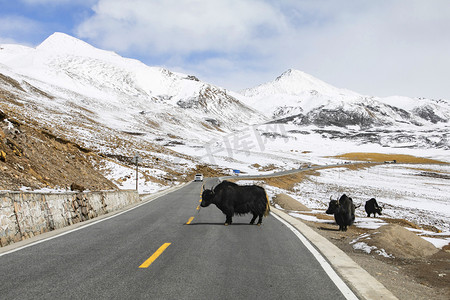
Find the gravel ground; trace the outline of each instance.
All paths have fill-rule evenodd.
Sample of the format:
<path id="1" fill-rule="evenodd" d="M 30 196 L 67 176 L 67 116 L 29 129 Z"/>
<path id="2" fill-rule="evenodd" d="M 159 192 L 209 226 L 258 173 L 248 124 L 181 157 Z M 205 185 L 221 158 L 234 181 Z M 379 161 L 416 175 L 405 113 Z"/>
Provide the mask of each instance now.
<path id="1" fill-rule="evenodd" d="M 301 220 L 341 249 L 393 293 L 397 297 L 402 300 L 419 299 L 450 299 L 450 249 L 447 247 L 432 256 L 412 259 L 388 258 L 375 254 L 368 254 L 362 251 L 354 250 L 350 242 L 365 232 L 370 232 L 370 230 L 358 228 L 351 226 L 347 232 L 341 232 L 337 231 L 337 225 L 312 222 Z"/>

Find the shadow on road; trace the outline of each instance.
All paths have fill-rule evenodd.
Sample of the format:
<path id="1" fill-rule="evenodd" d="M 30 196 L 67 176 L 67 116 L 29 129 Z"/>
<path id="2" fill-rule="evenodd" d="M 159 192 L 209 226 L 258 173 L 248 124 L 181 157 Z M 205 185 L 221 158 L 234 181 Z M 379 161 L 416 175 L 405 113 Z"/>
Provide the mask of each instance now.
<path id="1" fill-rule="evenodd" d="M 188 224 L 183 224 L 186 225 L 190 226 L 193 225 L 216 225 L 225 226 L 224 223 L 192 223 Z M 255 226 L 256 226 L 256 224 L 242 223 L 233 223 L 230 225 L 226 225 L 229 226 L 234 226 L 239 225 L 239 226 L 243 225 L 250 226 L 248 225 Z"/>

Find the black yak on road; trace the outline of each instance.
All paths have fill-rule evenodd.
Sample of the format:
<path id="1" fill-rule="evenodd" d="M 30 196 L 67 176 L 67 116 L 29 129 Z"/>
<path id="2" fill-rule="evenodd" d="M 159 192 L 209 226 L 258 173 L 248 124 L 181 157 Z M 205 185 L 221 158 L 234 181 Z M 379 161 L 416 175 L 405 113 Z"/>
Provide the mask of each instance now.
<path id="1" fill-rule="evenodd" d="M 334 214 L 335 221 L 339 226 L 339 231 L 347 231 L 347 226 L 352 225 L 355 219 L 355 206 L 353 203 L 352 199 L 343 194 L 338 200 L 331 200 L 328 208 L 326 212 L 328 214 Z"/>
<path id="2" fill-rule="evenodd" d="M 228 181 L 223 181 L 213 189 L 207 189 L 203 191 L 202 196 L 201 207 L 208 207 L 211 203 L 216 205 L 226 216 L 225 226 L 226 225 L 232 224 L 232 216 L 236 214 L 239 215 L 243 215 L 249 213 L 253 214 L 253 217 L 249 223 L 253 225 L 257 217 L 259 217 L 257 225 L 261 225 L 263 216 L 268 216 L 270 210 L 269 201 L 264 188 L 255 185 L 247 186 L 241 186 Z"/>

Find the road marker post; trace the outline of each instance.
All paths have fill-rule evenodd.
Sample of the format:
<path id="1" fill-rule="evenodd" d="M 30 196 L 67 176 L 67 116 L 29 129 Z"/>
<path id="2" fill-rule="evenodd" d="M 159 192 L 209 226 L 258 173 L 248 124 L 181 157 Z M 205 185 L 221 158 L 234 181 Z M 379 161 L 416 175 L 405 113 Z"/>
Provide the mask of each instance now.
<path id="1" fill-rule="evenodd" d="M 135 163 L 136 165 L 136 190 L 138 193 L 138 165 L 141 161 L 142 163 L 142 158 L 140 157 L 138 153 L 136 153 L 134 157 L 132 159 L 132 163 Z"/>

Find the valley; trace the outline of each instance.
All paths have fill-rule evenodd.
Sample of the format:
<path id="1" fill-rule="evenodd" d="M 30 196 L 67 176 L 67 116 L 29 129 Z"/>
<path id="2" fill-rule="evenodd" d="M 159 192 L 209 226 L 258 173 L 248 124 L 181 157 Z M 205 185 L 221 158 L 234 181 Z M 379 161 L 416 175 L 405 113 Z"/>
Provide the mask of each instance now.
<path id="1" fill-rule="evenodd" d="M 26 190 L 65 191 L 74 183 L 91 190 L 135 188 L 135 165 L 132 160 L 137 154 L 142 158 L 138 174 L 138 189 L 141 194 L 151 193 L 192 180 L 196 173 L 202 173 L 207 177 L 232 175 L 236 172 L 245 175 L 262 175 L 309 166 L 354 162 L 362 158 L 354 153 L 377 153 L 366 161 L 396 160 L 403 166 L 405 155 L 423 159 L 415 177 L 422 183 L 410 188 L 418 189 L 419 201 L 433 201 L 420 193 L 430 185 L 439 189 L 441 180 L 447 180 L 447 171 L 437 170 L 426 165 L 434 160 L 444 164 L 449 163 L 450 103 L 445 99 L 410 98 L 398 96 L 382 97 L 364 95 L 345 89 L 334 87 L 301 71 L 289 69 L 272 81 L 236 93 L 205 82 L 195 76 L 146 65 L 136 60 L 122 57 L 112 52 L 98 49 L 82 41 L 62 33 L 55 33 L 35 48 L 9 44 L 0 45 L 0 112 L 1 190 Z M 308 180 L 306 190 L 317 191 L 325 183 Z M 446 231 L 446 227 L 438 224 L 448 222 L 437 215 L 431 225 Z M 370 182 L 389 181 L 389 176 L 377 174 Z M 334 190 L 344 190 L 346 183 L 334 183 Z M 310 197 L 325 198 L 325 194 L 334 193 L 331 188 L 323 191 L 324 195 Z M 400 217 L 408 219 L 414 213 Z M 400 197 L 403 191 L 393 196 Z"/>

